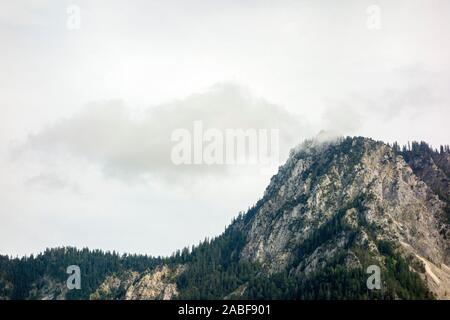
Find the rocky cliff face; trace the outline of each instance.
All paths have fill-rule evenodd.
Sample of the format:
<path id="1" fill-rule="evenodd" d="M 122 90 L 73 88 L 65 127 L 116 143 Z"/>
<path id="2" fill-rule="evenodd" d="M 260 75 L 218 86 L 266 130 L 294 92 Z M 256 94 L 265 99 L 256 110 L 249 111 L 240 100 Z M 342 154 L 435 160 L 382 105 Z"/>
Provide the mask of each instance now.
<path id="1" fill-rule="evenodd" d="M 169 300 L 174 298 L 178 295 L 177 286 L 175 282 L 176 278 L 180 275 L 183 270 L 183 266 L 179 266 L 174 269 L 164 265 L 153 270 L 145 272 L 142 274 L 132 271 L 127 271 L 119 275 L 108 276 L 94 293 L 89 298 L 95 300 L 102 299 L 149 300 Z"/>
<path id="2" fill-rule="evenodd" d="M 442 190 L 442 184 L 436 184 L 436 179 L 441 182 L 440 172 L 430 163 L 431 169 L 416 162 L 415 170 L 426 179 L 420 179 L 402 157 L 386 144 L 363 138 L 341 139 L 320 144 L 314 140 L 308 141 L 292 152 L 288 161 L 273 178 L 250 221 L 244 227 L 247 233 L 247 243 L 242 252 L 242 258 L 260 262 L 268 273 L 275 273 L 287 268 L 296 273 L 307 274 L 324 266 L 333 258 L 339 249 L 347 251 L 348 268 L 361 266 L 356 250 L 364 249 L 383 263 L 376 244 L 379 240 L 389 241 L 399 245 L 402 253 L 414 257 L 428 266 L 423 278 L 432 279 L 428 286 L 441 298 L 448 297 L 449 277 L 449 226 L 446 219 L 445 204 L 425 181 Z M 318 240 L 317 230 L 332 230 Z"/>
<path id="3" fill-rule="evenodd" d="M 426 143 L 423 142 L 419 143 L 413 143 L 411 150 L 403 150 L 401 153 L 404 158 L 419 178 L 425 182 L 442 201 L 446 203 L 447 222 L 450 222 L 450 154 L 450 150 L 443 148 L 443 146 L 439 152 L 431 149 Z"/>
<path id="4" fill-rule="evenodd" d="M 168 300 L 174 298 L 178 295 L 177 286 L 175 280 L 181 274 L 183 270 L 182 266 L 172 269 L 167 266 L 163 266 L 151 272 L 146 273 L 138 279 L 138 281 L 129 286 L 125 294 L 125 300 Z"/>

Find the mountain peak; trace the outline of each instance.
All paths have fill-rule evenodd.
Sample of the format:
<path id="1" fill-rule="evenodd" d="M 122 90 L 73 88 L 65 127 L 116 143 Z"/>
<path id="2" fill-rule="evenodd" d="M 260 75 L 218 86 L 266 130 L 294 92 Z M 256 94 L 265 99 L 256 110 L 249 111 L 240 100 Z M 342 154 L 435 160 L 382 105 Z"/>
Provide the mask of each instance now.
<path id="1" fill-rule="evenodd" d="M 245 227 L 248 239 L 242 254 L 244 258 L 261 263 L 269 274 L 286 270 L 304 276 L 329 264 L 336 256 L 337 252 L 344 253 L 346 263 L 350 265 L 362 265 L 364 260 L 359 253 L 364 251 L 382 266 L 384 262 L 377 244 L 386 241 L 396 244 L 400 253 L 415 261 L 421 261 L 436 267 L 445 279 L 450 280 L 450 273 L 446 266 L 449 262 L 448 224 L 446 220 L 445 204 L 421 178 L 417 176 L 401 154 L 385 143 L 362 137 L 346 137 L 318 143 L 315 139 L 306 141 L 293 152 L 286 163 L 272 179 L 263 199 Z M 446 290 L 438 292 L 441 296 Z"/>

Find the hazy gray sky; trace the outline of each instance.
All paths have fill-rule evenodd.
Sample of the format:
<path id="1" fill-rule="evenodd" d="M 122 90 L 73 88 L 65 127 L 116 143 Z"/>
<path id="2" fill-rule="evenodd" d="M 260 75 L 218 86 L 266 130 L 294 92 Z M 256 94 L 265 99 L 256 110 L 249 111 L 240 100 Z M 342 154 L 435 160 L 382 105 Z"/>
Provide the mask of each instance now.
<path id="1" fill-rule="evenodd" d="M 212 128 L 280 128 L 281 163 L 290 147 L 324 129 L 350 135 L 363 135 L 386 141 L 426 140 L 435 145 L 450 143 L 448 125 L 450 114 L 450 2 L 445 0 L 401 1 L 89 1 L 0 1 L 0 254 L 28 254 L 55 246 L 70 245 L 160 255 L 218 234 L 239 211 L 244 211 L 262 195 L 273 171 L 244 166 L 226 167 L 208 166 L 174 167 L 170 160 L 170 134 L 176 127 L 191 128 L 193 121 L 200 120 Z M 374 4 L 380 11 L 378 29 L 371 24 Z M 73 20 L 74 8 L 80 10 L 80 20 Z"/>

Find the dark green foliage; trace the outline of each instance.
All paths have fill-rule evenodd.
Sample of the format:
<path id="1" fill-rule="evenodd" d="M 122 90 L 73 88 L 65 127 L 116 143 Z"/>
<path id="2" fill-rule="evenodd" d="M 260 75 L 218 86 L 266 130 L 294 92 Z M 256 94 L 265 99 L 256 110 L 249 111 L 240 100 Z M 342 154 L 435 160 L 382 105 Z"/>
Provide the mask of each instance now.
<path id="1" fill-rule="evenodd" d="M 81 270 L 81 290 L 70 290 L 65 298 L 72 299 L 87 299 L 92 292 L 97 288 L 107 275 L 129 269 L 140 271 L 153 268 L 161 262 L 161 258 L 153 258 L 142 255 L 120 255 L 114 252 L 104 252 L 100 250 L 91 251 L 87 249 L 78 250 L 70 247 L 64 248 L 48 249 L 43 253 L 35 256 L 11 259 L 7 257 L 1 257 L 1 270 L 4 274 L 3 281 L 10 281 L 13 285 L 13 289 L 9 296 L 12 299 L 21 299 L 34 298 L 29 296 L 33 283 L 41 281 L 44 276 L 64 285 L 69 275 L 66 272 L 66 268 L 70 265 L 78 265 Z"/>
<path id="2" fill-rule="evenodd" d="M 425 142 L 415 142 L 415 141 L 407 146 L 403 146 L 402 150 L 394 149 L 395 152 L 403 157 L 413 170 L 416 175 L 420 178 L 438 195 L 439 199 L 445 203 L 446 223 L 450 224 L 450 194 L 449 190 L 450 184 L 450 147 L 447 145 L 443 146 L 441 145 L 439 149 L 435 149 Z"/>
<path id="3" fill-rule="evenodd" d="M 182 262 L 187 263 L 187 270 L 178 278 L 177 283 L 180 292 L 179 299 L 220 299 L 233 292 L 234 290 L 254 277 L 260 268 L 257 264 L 243 261 L 240 261 L 240 252 L 245 243 L 245 239 L 241 231 L 232 225 L 220 236 L 211 241 L 206 240 L 198 246 L 193 249 L 187 260 L 182 261 L 177 257 L 174 258 L 175 262 Z"/>
<path id="4" fill-rule="evenodd" d="M 348 255 L 348 251 L 340 250 L 332 260 L 328 261 L 326 266 L 306 276 L 290 276 L 286 273 L 281 273 L 268 277 L 255 277 L 249 283 L 243 298 L 252 299 L 301 299 L 342 300 L 349 299 L 353 300 L 370 299 L 430 299 L 434 298 L 418 275 L 409 269 L 409 263 L 399 255 L 390 243 L 380 243 L 386 259 L 386 265 L 381 267 L 381 277 L 382 285 L 380 290 L 368 290 L 366 282 L 369 275 L 365 271 L 368 266 L 374 264 L 379 264 L 369 252 L 363 249 L 353 248 L 363 267 L 355 268 L 348 268 L 345 264 L 345 259 Z"/>
<path id="5" fill-rule="evenodd" d="M 412 299 L 433 299 L 433 295 L 426 287 L 418 274 L 410 270 L 411 261 L 409 262 L 403 257 L 398 252 L 392 243 L 385 241 L 379 241 L 377 244 L 379 252 L 385 257 L 385 267 L 382 273 L 385 286 L 385 293 L 389 298 Z"/>
<path id="6" fill-rule="evenodd" d="M 435 149 L 427 143 L 423 141 L 420 142 L 414 141 L 403 146 L 401 150 L 397 143 L 394 143 L 393 148 L 394 152 L 403 156 L 406 161 L 409 162 L 413 159 L 421 157 L 423 158 L 430 157 L 436 160 L 438 156 L 446 154 L 450 154 L 450 147 L 447 145 L 441 145 L 439 149 Z"/>
<path id="7" fill-rule="evenodd" d="M 263 277 L 255 279 L 250 283 L 245 298 L 256 299 L 304 299 L 309 300 L 313 299 L 328 300 L 383 299 L 388 299 L 393 297 L 386 296 L 380 291 L 367 289 L 366 282 L 368 276 L 363 268 L 346 268 L 345 262 L 348 252 L 344 250 L 340 250 L 333 259 L 327 262 L 326 266 L 306 276 L 299 275 L 295 276 L 284 273 L 274 275 L 268 278 Z"/>
<path id="8" fill-rule="evenodd" d="M 305 240 L 303 242 L 297 249 L 297 259 L 294 263 L 294 265 L 298 263 L 305 257 L 310 254 L 318 247 L 324 243 L 337 236 L 341 232 L 350 228 L 347 225 L 343 220 L 343 215 L 345 214 L 345 210 L 341 210 L 336 214 L 332 218 L 317 229 Z"/>

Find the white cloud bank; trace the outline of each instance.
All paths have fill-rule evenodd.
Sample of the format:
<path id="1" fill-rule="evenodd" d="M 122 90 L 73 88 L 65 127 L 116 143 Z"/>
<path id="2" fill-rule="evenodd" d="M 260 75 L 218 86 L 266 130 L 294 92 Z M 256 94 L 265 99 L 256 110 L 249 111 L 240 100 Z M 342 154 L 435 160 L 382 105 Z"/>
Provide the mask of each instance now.
<path id="1" fill-rule="evenodd" d="M 201 121 L 205 129 L 216 129 L 222 132 L 229 129 L 279 130 L 281 161 L 285 158 L 290 148 L 312 133 L 309 124 L 298 116 L 291 113 L 279 106 L 272 104 L 261 98 L 256 98 L 246 89 L 236 84 L 217 84 L 205 92 L 192 95 L 186 98 L 161 105 L 142 111 L 138 115 L 134 114 L 120 101 L 100 102 L 86 106 L 81 112 L 46 127 L 35 134 L 29 136 L 26 142 L 18 148 L 18 153 L 37 152 L 42 153 L 49 157 L 57 157 L 66 154 L 89 161 L 100 166 L 106 175 L 123 179 L 162 178 L 171 180 L 188 175 L 198 175 L 221 174 L 229 169 L 229 165 L 175 165 L 171 159 L 171 152 L 176 143 L 170 140 L 175 129 L 186 129 L 192 132 L 194 122 Z"/>

